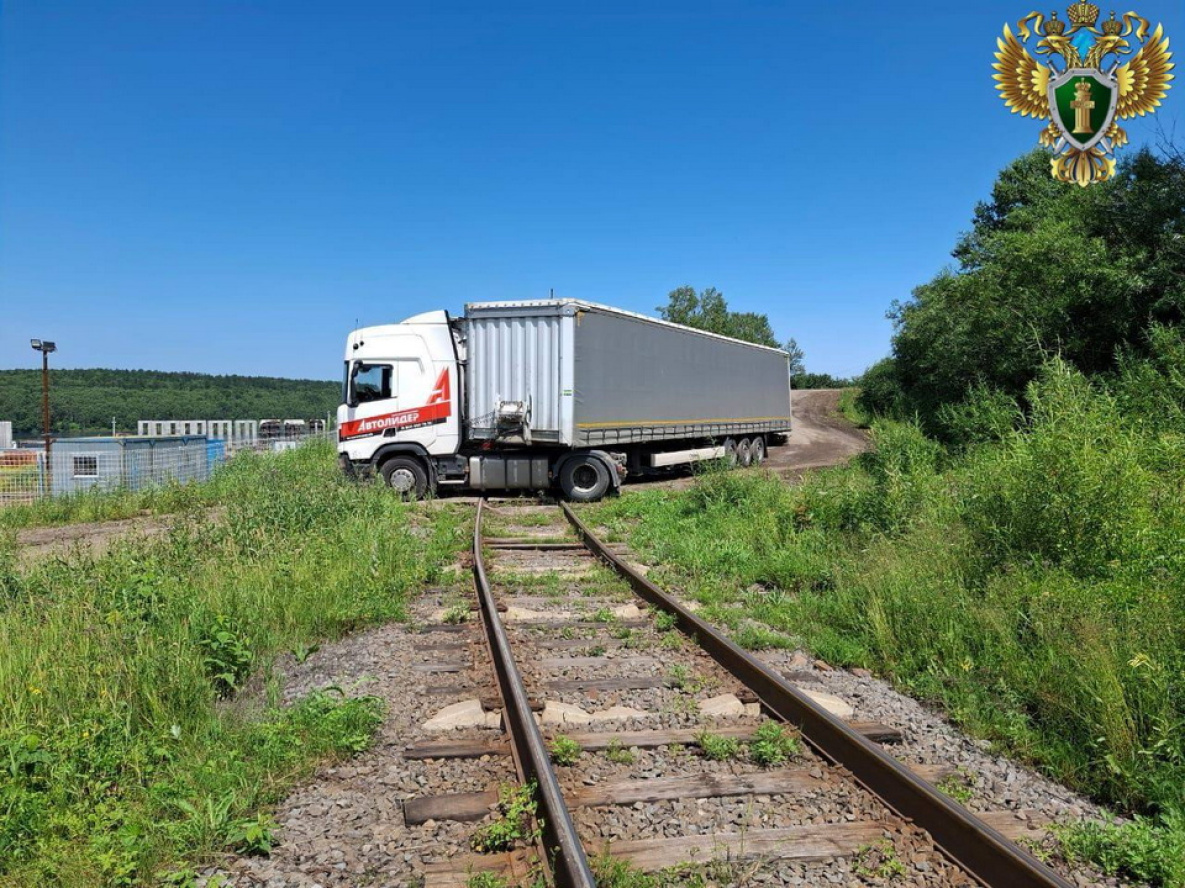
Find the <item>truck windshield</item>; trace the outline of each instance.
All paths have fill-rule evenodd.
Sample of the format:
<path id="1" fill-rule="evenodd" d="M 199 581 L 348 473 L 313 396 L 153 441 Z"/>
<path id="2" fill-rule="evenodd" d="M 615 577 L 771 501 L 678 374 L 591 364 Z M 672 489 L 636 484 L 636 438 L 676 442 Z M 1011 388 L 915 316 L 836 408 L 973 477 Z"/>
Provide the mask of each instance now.
<path id="1" fill-rule="evenodd" d="M 353 388 L 356 401 L 361 403 L 392 398 L 392 366 L 385 364 L 372 364 L 360 363 L 356 366 L 353 378 Z"/>

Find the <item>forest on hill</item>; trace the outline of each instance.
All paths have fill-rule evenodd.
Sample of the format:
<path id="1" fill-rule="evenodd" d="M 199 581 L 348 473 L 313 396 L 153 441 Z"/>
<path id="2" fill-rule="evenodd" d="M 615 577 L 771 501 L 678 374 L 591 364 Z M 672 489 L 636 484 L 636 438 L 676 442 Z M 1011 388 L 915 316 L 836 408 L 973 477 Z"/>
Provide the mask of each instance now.
<path id="1" fill-rule="evenodd" d="M 110 433 L 114 419 L 117 432 L 135 432 L 139 419 L 246 419 L 279 418 L 312 419 L 335 410 L 340 398 L 340 383 L 327 381 L 161 371 L 96 369 L 50 370 L 51 423 L 53 434 L 63 436 Z M 0 370 L 0 420 L 12 420 L 15 436 L 33 436 L 41 433 L 41 370 Z"/>

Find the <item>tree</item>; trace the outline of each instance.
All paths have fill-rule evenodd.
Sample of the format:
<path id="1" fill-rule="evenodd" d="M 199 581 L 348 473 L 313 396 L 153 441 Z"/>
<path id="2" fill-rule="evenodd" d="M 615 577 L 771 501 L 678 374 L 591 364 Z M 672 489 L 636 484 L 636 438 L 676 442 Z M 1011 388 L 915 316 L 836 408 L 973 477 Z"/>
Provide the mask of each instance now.
<path id="1" fill-rule="evenodd" d="M 722 293 L 711 287 L 697 294 L 695 287 L 683 286 L 671 291 L 668 295 L 668 305 L 656 308 L 663 319 L 695 328 L 775 348 L 781 347 L 766 315 L 752 312 L 731 312 Z"/>
<path id="2" fill-rule="evenodd" d="M 119 431 L 135 431 L 138 419 L 258 419 L 266 417 L 311 419 L 321 417 L 336 408 L 340 398 L 340 383 L 263 377 L 225 376 L 133 370 L 85 369 L 79 370 L 51 369 L 51 423 L 54 434 L 109 434 L 113 416 Z M 41 430 L 41 375 L 39 370 L 0 370 L 0 417 L 13 420 L 15 434 L 33 436 Z"/>
<path id="3" fill-rule="evenodd" d="M 1038 150 L 1018 159 L 1000 174 L 989 201 L 976 207 L 970 231 L 961 236 L 952 254 L 957 263 L 913 291 L 912 299 L 888 312 L 895 325 L 891 366 L 877 366 L 877 388 L 899 387 L 901 409 L 918 415 L 933 431 L 941 431 L 938 415 L 942 405 L 958 403 L 977 385 L 1021 399 L 1048 354 L 1059 353 L 1087 375 L 1111 371 L 1124 348 L 1141 348 L 1151 323 L 1174 324 L 1185 320 L 1185 251 L 1180 244 L 1185 227 L 1185 165 L 1178 156 L 1157 157 L 1145 150 L 1124 161 L 1114 179 L 1085 189 L 1054 181 L 1048 174 L 1048 153 Z"/>
<path id="4" fill-rule="evenodd" d="M 792 337 L 785 344 L 784 349 L 789 356 L 789 366 L 791 375 L 801 375 L 806 373 L 804 361 L 805 354 L 802 348 L 798 346 L 796 339 Z"/>

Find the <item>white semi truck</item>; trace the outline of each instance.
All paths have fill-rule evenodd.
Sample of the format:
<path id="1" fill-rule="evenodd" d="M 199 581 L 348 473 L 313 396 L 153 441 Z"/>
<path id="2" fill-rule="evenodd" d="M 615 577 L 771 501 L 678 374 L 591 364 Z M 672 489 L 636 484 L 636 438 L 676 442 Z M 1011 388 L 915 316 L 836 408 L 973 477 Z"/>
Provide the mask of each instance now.
<path id="1" fill-rule="evenodd" d="M 789 364 L 786 352 L 583 301 L 551 300 L 468 304 L 463 318 L 451 318 L 446 311 L 426 312 L 399 323 L 353 330 L 346 343 L 343 402 L 338 411 L 338 450 L 343 470 L 351 476 L 376 474 L 406 498 L 420 498 L 439 488 L 559 490 L 570 500 L 593 501 L 618 490 L 626 475 L 647 475 L 701 460 L 725 459 L 747 465 L 764 459 L 768 445 L 791 428 Z"/>

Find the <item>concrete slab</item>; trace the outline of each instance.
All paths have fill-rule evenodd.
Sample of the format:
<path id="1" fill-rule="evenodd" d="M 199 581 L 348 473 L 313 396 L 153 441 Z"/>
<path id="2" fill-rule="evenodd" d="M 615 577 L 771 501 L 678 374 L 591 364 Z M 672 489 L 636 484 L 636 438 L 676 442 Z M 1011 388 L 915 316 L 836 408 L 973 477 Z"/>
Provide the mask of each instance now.
<path id="1" fill-rule="evenodd" d="M 486 714 L 479 699 L 471 699 L 452 704 L 443 708 L 423 725 L 424 730 L 436 732 L 453 730 L 457 728 L 472 727 L 478 726 L 483 727 L 487 726 Z"/>
<path id="2" fill-rule="evenodd" d="M 646 717 L 650 714 L 647 712 L 623 706 L 613 706 L 608 709 L 591 713 L 589 718 L 594 722 L 626 720 L 631 718 Z"/>
<path id="3" fill-rule="evenodd" d="M 844 700 L 832 694 L 807 688 L 800 687 L 797 689 L 831 713 L 841 719 L 851 719 L 854 714 L 854 708 Z"/>
<path id="4" fill-rule="evenodd" d="M 703 715 L 711 717 L 728 717 L 745 715 L 745 705 L 733 694 L 727 693 L 699 702 L 698 708 Z"/>
<path id="5" fill-rule="evenodd" d="M 512 622 L 517 621 L 549 620 L 560 621 L 572 619 L 572 614 L 567 611 L 551 610 L 545 611 L 535 610 L 513 606 L 509 606 L 503 615 L 504 621 Z"/>
<path id="6" fill-rule="evenodd" d="M 545 706 L 540 718 L 541 724 L 589 724 L 592 720 L 592 716 L 580 707 L 555 701 L 545 701 Z"/>

